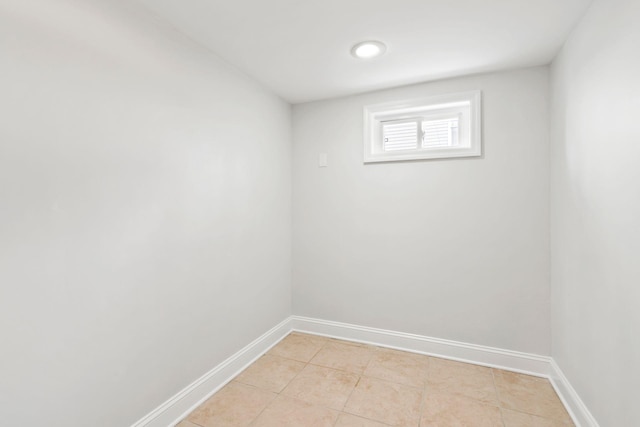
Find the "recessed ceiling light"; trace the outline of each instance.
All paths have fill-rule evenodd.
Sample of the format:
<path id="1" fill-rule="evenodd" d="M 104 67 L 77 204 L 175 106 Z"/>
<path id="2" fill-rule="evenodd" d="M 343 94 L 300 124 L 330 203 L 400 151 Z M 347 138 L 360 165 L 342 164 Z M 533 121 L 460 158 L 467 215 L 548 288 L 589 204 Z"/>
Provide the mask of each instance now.
<path id="1" fill-rule="evenodd" d="M 351 50 L 351 54 L 355 57 L 361 59 L 368 59 L 372 58 L 377 57 L 385 53 L 386 47 L 384 43 L 377 41 L 367 41 L 356 44 Z"/>

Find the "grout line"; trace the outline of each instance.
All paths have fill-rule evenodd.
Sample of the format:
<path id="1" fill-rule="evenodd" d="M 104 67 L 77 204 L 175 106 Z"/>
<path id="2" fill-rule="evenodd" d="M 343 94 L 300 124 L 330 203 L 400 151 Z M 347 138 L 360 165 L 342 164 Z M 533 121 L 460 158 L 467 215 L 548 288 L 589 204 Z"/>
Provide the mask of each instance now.
<path id="1" fill-rule="evenodd" d="M 425 377 L 425 382 L 423 388 L 420 405 L 418 423 L 418 427 L 421 427 L 422 424 L 422 420 L 424 412 L 426 400 L 427 390 L 428 385 Z"/>
<path id="2" fill-rule="evenodd" d="M 399 382 L 390 380 L 385 378 L 382 378 L 370 375 L 364 375 L 363 373 L 362 377 L 365 378 L 371 379 L 373 380 L 397 385 L 415 390 L 420 390 L 422 393 L 422 387 Z"/>
<path id="3" fill-rule="evenodd" d="M 491 370 L 492 380 L 497 399 L 498 408 L 499 410 L 503 427 L 506 427 L 503 411 L 501 397 L 500 399 L 500 394 L 496 385 L 495 374 L 493 367 Z"/>
<path id="4" fill-rule="evenodd" d="M 429 379 L 431 374 L 432 364 L 432 356 L 426 356 L 428 361 L 425 379 L 422 399 L 420 411 L 419 427 L 422 427 L 422 417 L 424 413 L 426 399 L 427 395 L 427 391 L 429 387 Z"/>
<path id="5" fill-rule="evenodd" d="M 364 374 L 353 371 L 351 371 L 346 369 L 329 366 L 323 365 L 317 363 L 313 363 L 309 362 L 308 364 L 314 366 L 323 368 L 330 369 L 346 373 L 354 374 L 355 375 L 361 376 Z"/>
<path id="6" fill-rule="evenodd" d="M 334 422 L 332 423 L 332 427 L 335 427 L 340 417 L 341 411 L 336 411 L 338 412 Z"/>
<path id="7" fill-rule="evenodd" d="M 346 399 L 341 411 L 346 413 L 345 408 L 346 410 L 347 403 L 348 403 L 359 384 L 362 377 L 360 376 L 358 376 L 358 381 L 357 379 L 356 383 Z"/>
<path id="8" fill-rule="evenodd" d="M 309 364 L 311 364 L 311 362 L 326 346 L 329 342 L 329 340 L 323 337 L 321 338 L 325 341 L 324 342 L 320 347 L 307 362 Z M 317 336 L 305 334 L 304 335 L 318 338 Z"/>
<path id="9" fill-rule="evenodd" d="M 186 421 L 190 423 L 200 427 L 205 427 L 200 424 L 192 421 L 188 419 L 188 416 L 187 416 L 178 423 L 178 425 L 183 422 Z"/>
<path id="10" fill-rule="evenodd" d="M 503 409 L 500 407 L 498 407 L 498 409 L 500 413 L 502 423 L 503 427 L 506 427 L 504 416 Z"/>
<path id="11" fill-rule="evenodd" d="M 395 427 L 392 425 L 387 423 L 387 422 L 367 417 L 360 414 L 353 413 L 344 411 L 341 411 L 341 414 L 350 415 L 354 417 L 363 419 L 377 423 L 386 426 L 391 427 Z"/>
<path id="12" fill-rule="evenodd" d="M 276 397 L 263 408 L 254 418 L 248 425 L 248 427 L 249 427 L 256 424 L 255 423 L 260 416 L 266 411 L 266 409 L 270 407 L 277 398 L 279 395 L 280 394 L 276 394 Z"/>

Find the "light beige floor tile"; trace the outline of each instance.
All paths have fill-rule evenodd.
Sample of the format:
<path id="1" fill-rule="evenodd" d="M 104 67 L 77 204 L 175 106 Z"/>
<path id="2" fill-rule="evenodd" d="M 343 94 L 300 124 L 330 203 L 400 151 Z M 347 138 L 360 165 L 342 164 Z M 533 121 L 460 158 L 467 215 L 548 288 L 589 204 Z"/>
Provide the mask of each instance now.
<path id="1" fill-rule="evenodd" d="M 204 427 L 239 427 L 248 426 L 250 422 L 254 420 L 264 408 L 275 399 L 276 394 L 271 392 L 234 382 L 226 386 L 194 411 L 188 418 L 188 422 L 192 422 Z"/>
<path id="2" fill-rule="evenodd" d="M 302 362 L 296 361 L 266 354 L 235 378 L 238 382 L 254 386 L 271 391 L 278 392 L 282 391 L 286 386 L 306 365 Z"/>
<path id="3" fill-rule="evenodd" d="M 501 405 L 504 409 L 509 409 L 563 422 L 570 422 L 571 419 L 550 383 L 547 379 L 541 378 L 499 370 L 494 370 L 495 381 Z"/>
<path id="4" fill-rule="evenodd" d="M 285 337 L 285 338 L 273 348 L 269 352 L 269 354 L 295 360 L 305 362 L 309 362 L 328 341 L 326 338 L 309 335 L 293 333 Z"/>
<path id="5" fill-rule="evenodd" d="M 313 404 L 335 409 L 342 410 L 348 398 L 358 382 L 359 376 L 355 374 L 324 367 L 312 365 L 308 365 L 296 377 L 282 392 L 282 394 L 300 399 Z"/>
<path id="6" fill-rule="evenodd" d="M 451 394 L 474 399 L 494 406 L 498 406 L 498 400 L 491 369 L 485 367 L 437 358 L 431 358 L 427 378 L 427 393 Z"/>
<path id="7" fill-rule="evenodd" d="M 423 403 L 422 415 L 420 425 L 422 427 L 503 427 L 501 413 L 498 407 L 485 404 L 465 397 L 461 397 L 450 394 L 430 394 L 428 390 Z"/>
<path id="8" fill-rule="evenodd" d="M 424 387 L 426 379 L 429 362 L 429 358 L 422 355 L 399 351 L 379 348 L 375 352 L 364 373 L 364 375 L 386 380 L 392 382 L 399 383 L 420 388 Z"/>
<path id="9" fill-rule="evenodd" d="M 336 427 L 388 427 L 388 425 L 349 414 L 345 413 L 341 413 L 335 426 Z"/>
<path id="10" fill-rule="evenodd" d="M 412 427 L 418 426 L 422 393 L 419 389 L 403 385 L 366 377 L 362 377 L 345 406 L 343 411 L 369 419 L 379 421 L 393 426 Z"/>
<path id="11" fill-rule="evenodd" d="M 272 402 L 255 421 L 252 427 L 332 427 L 336 421 L 339 412 L 324 407 L 316 406 L 300 400 L 280 395 Z"/>
<path id="12" fill-rule="evenodd" d="M 505 427 L 571 427 L 575 425 L 570 421 L 560 421 L 552 420 L 532 415 L 509 410 L 504 408 L 502 411 Z"/>
<path id="13" fill-rule="evenodd" d="M 335 341 L 331 341 L 326 344 L 315 356 L 310 363 L 331 368 L 353 372 L 359 375 L 363 373 L 374 352 L 374 348 L 370 347 L 356 346 L 342 343 Z"/>
<path id="14" fill-rule="evenodd" d="M 419 427 L 503 427 L 538 427 L 574 427 L 569 416 L 549 382 L 544 379 L 431 357 L 308 335 L 294 333 L 289 336 L 181 422 L 178 427 L 324 427 L 366 427 Z"/>

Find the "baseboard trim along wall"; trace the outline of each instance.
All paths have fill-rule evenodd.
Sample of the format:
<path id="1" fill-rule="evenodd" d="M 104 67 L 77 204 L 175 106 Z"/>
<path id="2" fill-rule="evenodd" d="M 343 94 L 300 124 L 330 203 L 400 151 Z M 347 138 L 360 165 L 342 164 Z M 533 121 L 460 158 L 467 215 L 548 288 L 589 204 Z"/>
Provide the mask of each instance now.
<path id="1" fill-rule="evenodd" d="M 480 365 L 499 368 L 537 376 L 548 377 L 550 372 L 550 358 L 542 356 L 453 341 L 405 333 L 322 320 L 292 316 L 292 329 L 297 331 L 310 333 L 412 352 L 440 357 Z"/>
<path id="2" fill-rule="evenodd" d="M 548 378 L 573 419 L 577 427 L 600 427 L 553 359 L 549 357 L 411 334 L 292 315 L 191 384 L 136 423 L 131 427 L 173 427 L 183 418 L 291 332 L 296 331 L 428 355 Z"/>
<path id="3" fill-rule="evenodd" d="M 290 318 L 287 318 L 245 347 L 227 359 L 179 392 L 147 415 L 135 423 L 131 427 L 172 427 L 179 423 L 182 419 L 230 381 L 241 372 L 285 337 L 291 332 Z"/>
<path id="4" fill-rule="evenodd" d="M 579 396 L 555 361 L 551 358 L 551 373 L 549 378 L 554 388 L 572 417 L 577 427 L 599 427 L 598 423 L 587 407 Z"/>

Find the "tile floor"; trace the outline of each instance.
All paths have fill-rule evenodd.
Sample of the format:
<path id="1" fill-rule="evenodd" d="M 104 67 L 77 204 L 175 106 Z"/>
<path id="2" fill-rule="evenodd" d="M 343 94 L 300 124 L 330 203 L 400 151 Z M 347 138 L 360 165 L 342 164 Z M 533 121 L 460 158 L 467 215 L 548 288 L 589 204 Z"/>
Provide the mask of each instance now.
<path id="1" fill-rule="evenodd" d="M 294 333 L 288 336 L 187 417 L 178 427 L 472 427 L 573 427 L 571 419 L 548 381 L 540 378 L 437 358 L 309 335 Z"/>

